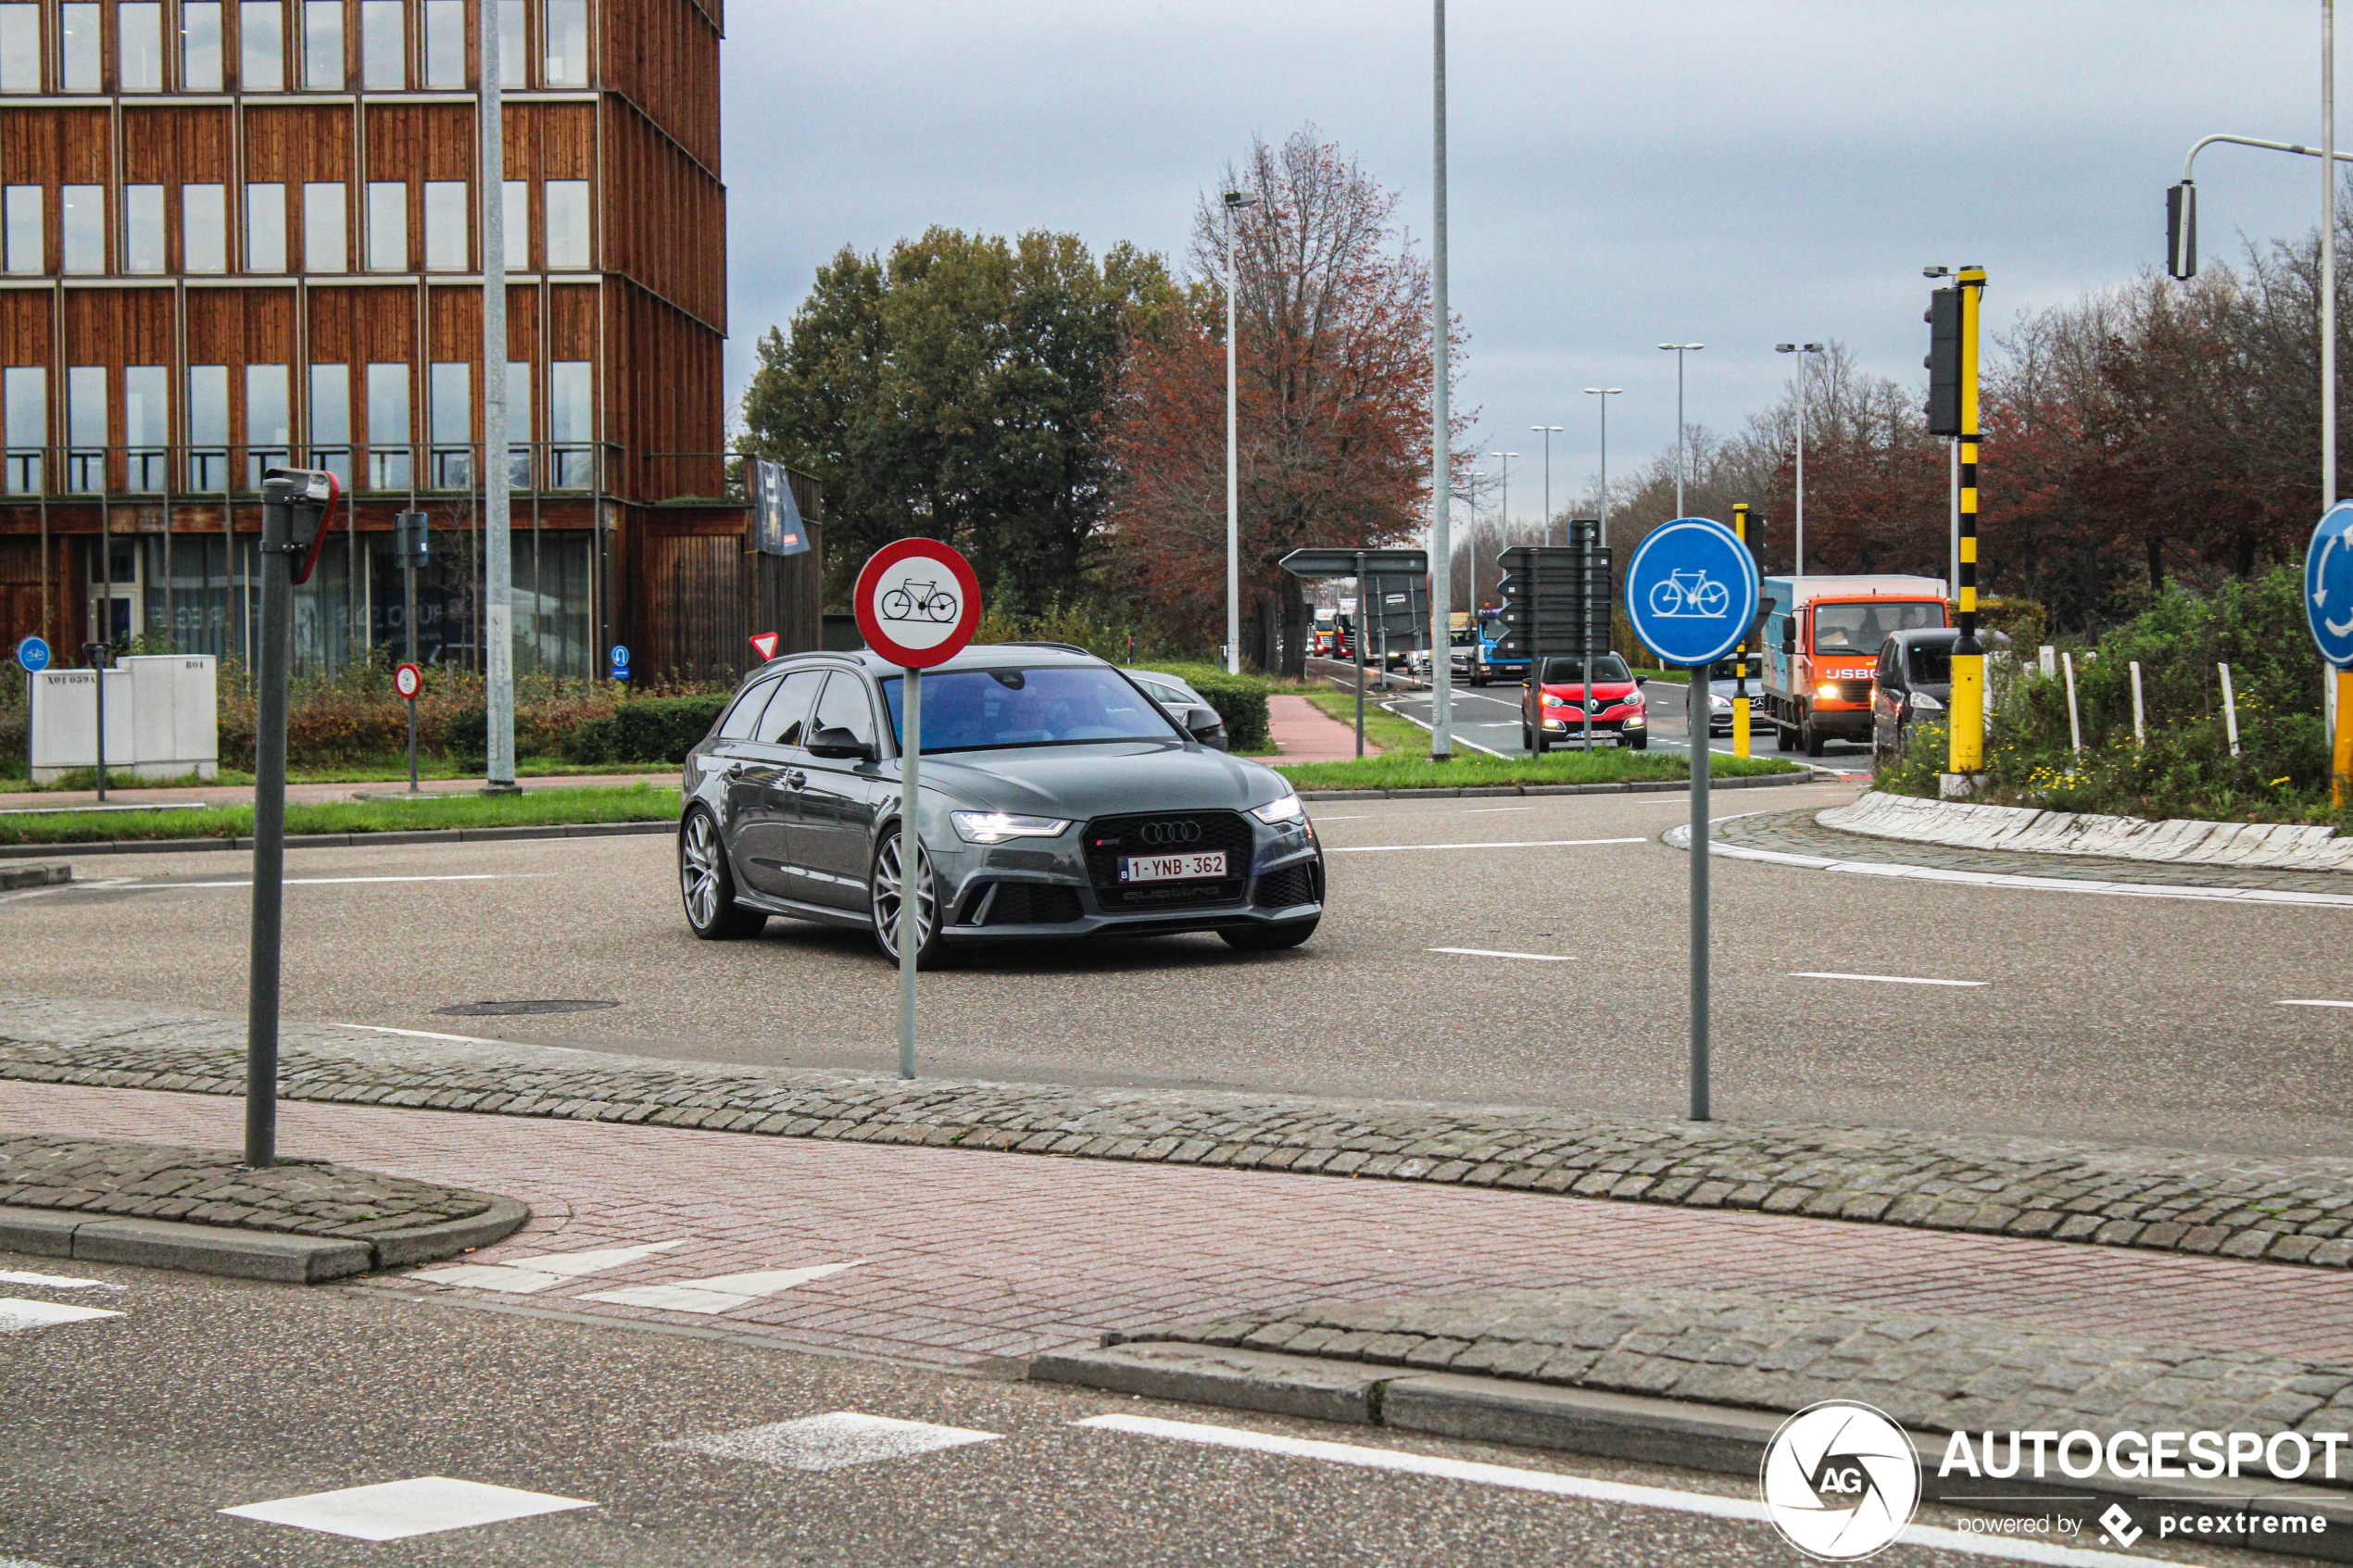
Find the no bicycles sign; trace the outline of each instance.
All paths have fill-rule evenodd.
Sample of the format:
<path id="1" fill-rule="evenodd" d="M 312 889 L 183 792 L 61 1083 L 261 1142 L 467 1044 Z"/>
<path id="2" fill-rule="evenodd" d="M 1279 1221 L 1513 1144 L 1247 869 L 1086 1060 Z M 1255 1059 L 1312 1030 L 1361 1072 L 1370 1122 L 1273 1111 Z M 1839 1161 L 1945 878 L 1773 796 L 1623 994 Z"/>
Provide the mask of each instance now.
<path id="1" fill-rule="evenodd" d="M 967 559 L 950 545 L 925 537 L 898 540 L 876 552 L 862 567 L 852 596 L 860 630 L 870 648 L 905 669 L 925 669 L 946 661 L 970 643 L 980 615 L 980 592 L 976 576 Z"/>

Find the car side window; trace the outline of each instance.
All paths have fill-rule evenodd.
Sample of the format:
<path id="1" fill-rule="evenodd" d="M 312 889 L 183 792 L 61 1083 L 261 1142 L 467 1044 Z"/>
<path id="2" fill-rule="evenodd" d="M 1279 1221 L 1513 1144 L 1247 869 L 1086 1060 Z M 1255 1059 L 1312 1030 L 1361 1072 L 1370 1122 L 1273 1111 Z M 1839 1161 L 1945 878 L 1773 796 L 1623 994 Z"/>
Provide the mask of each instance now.
<path id="1" fill-rule="evenodd" d="M 818 729 L 839 728 L 848 730 L 853 738 L 870 746 L 875 745 L 875 734 L 871 706 L 863 680 L 852 673 L 837 671 L 831 676 L 816 708 L 812 733 Z"/>
<path id="2" fill-rule="evenodd" d="M 742 740 L 749 737 L 764 709 L 774 693 L 777 683 L 771 681 L 755 684 L 741 695 L 720 725 L 719 739 Z"/>
<path id="3" fill-rule="evenodd" d="M 761 717 L 755 734 L 761 744 L 793 746 L 805 746 L 807 738 L 807 720 L 819 684 L 826 673 L 822 668 L 792 671 L 784 679 Z"/>

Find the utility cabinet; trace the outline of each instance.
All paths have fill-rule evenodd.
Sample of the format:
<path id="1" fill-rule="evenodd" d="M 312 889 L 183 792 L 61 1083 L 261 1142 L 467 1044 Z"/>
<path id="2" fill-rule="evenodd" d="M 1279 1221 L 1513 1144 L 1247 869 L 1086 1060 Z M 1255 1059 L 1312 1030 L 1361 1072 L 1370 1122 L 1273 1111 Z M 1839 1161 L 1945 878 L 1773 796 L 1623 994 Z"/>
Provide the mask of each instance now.
<path id="1" fill-rule="evenodd" d="M 31 775 L 34 783 L 53 783 L 69 771 L 95 767 L 98 680 L 105 679 L 107 771 L 153 779 L 213 778 L 218 774 L 217 659 L 213 656 L 152 655 L 124 657 L 111 670 L 47 670 L 32 676 Z"/>

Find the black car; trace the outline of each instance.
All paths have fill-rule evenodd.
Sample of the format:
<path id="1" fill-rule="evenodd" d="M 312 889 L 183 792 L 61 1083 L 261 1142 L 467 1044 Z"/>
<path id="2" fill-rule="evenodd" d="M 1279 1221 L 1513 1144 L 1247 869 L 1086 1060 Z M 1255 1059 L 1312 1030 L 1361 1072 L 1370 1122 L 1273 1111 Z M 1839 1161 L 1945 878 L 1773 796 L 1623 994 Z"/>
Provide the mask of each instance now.
<path id="1" fill-rule="evenodd" d="M 1951 698 L 1952 650 L 1960 634 L 1956 629 L 1930 628 L 1896 632 L 1881 644 L 1873 675 L 1871 707 L 1873 762 L 1878 765 L 1901 756 L 1908 746 L 1912 731 L 1920 721 L 1942 722 Z"/>
<path id="2" fill-rule="evenodd" d="M 950 943 L 1210 931 L 1245 950 L 1295 947 L 1314 933 L 1324 908 L 1324 860 L 1314 827 L 1291 785 L 1273 770 L 1207 746 L 1132 680 L 1086 651 L 1051 644 L 975 645 L 924 675 L 919 962 L 932 961 Z M 875 654 L 799 652 L 759 668 L 685 764 L 678 874 L 689 926 L 704 938 L 748 937 L 775 915 L 872 930 L 885 953 L 896 955 L 900 909 L 900 727 L 903 671 Z"/>

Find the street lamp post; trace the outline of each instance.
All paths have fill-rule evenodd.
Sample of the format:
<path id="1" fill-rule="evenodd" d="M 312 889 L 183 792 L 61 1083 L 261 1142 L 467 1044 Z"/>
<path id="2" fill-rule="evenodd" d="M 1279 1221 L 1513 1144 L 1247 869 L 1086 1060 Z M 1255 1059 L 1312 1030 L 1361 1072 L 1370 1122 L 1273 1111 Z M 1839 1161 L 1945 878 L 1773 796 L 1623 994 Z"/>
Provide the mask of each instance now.
<path id="1" fill-rule="evenodd" d="M 1798 411 L 1796 424 L 1795 466 L 1795 508 L 1793 575 L 1804 574 L 1805 525 L 1804 433 L 1808 407 L 1811 358 L 1824 352 L 1824 345 L 1818 343 L 1796 344 L 1784 343 L 1776 345 L 1777 353 L 1800 355 Z"/>
<path id="2" fill-rule="evenodd" d="M 1553 514 L 1550 498 L 1550 463 L 1549 434 L 1562 433 L 1563 427 L 1538 426 L 1531 428 L 1532 433 L 1538 433 L 1543 435 L 1543 493 L 1544 502 L 1541 542 L 1550 543 L 1550 525 Z"/>
<path id="3" fill-rule="evenodd" d="M 1588 387 L 1584 393 L 1600 397 L 1600 461 L 1599 546 L 1606 547 L 1608 540 L 1608 518 L 1609 497 L 1607 475 L 1606 412 L 1608 396 L 1622 395 L 1622 388 Z"/>
<path id="4" fill-rule="evenodd" d="M 1227 433 L 1226 497 L 1227 514 L 1227 673 L 1239 674 L 1239 536 L 1237 419 L 1237 323 L 1234 221 L 1236 211 L 1256 206 L 1261 198 L 1252 193 L 1230 189 L 1223 194 L 1226 219 L 1226 368 Z"/>
<path id="5" fill-rule="evenodd" d="M 1676 514 L 1680 518 L 1685 515 L 1684 497 L 1685 466 L 1684 371 L 1686 353 L 1703 349 L 1705 345 L 1666 343 L 1657 345 L 1660 350 L 1675 352 L 1678 357 L 1676 495 Z"/>
<path id="6" fill-rule="evenodd" d="M 1432 657 L 1431 759 L 1435 761 L 1450 761 L 1453 752 L 1451 656 L 1440 652 L 1451 647 L 1451 544 L 1450 509 L 1452 477 L 1449 350 L 1447 129 L 1445 80 L 1446 26 L 1444 0 L 1433 0 L 1433 193 L 1431 341 L 1432 374 L 1432 520 L 1429 552 Z M 1476 572 L 1474 564 L 1472 607 L 1476 627 Z"/>

